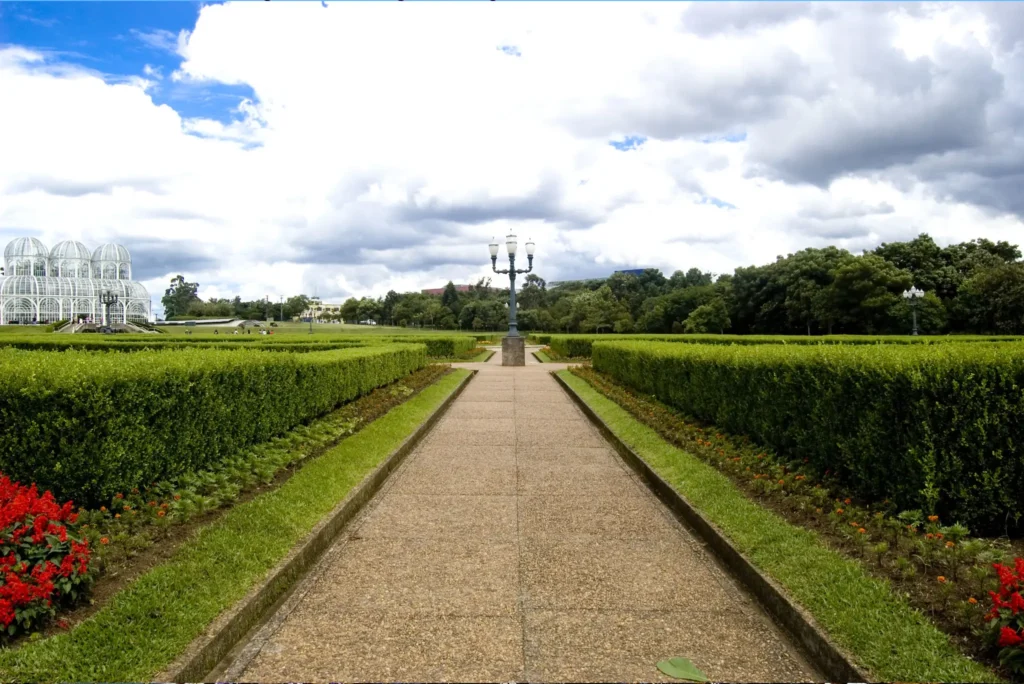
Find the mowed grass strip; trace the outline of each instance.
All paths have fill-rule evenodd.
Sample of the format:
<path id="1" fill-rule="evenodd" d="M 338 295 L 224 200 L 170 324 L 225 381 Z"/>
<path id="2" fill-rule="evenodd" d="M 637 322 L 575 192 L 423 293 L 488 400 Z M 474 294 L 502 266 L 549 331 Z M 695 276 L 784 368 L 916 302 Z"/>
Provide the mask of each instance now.
<path id="1" fill-rule="evenodd" d="M 542 363 L 552 363 L 551 358 L 543 351 L 539 350 L 534 353 L 537 359 Z"/>
<path id="2" fill-rule="evenodd" d="M 893 592 L 889 583 L 870 577 L 859 563 L 825 547 L 817 534 L 790 524 L 744 496 L 720 471 L 664 441 L 654 430 L 636 421 L 629 413 L 569 371 L 560 371 L 558 375 L 574 389 L 620 439 L 632 447 L 644 460 L 733 542 L 756 566 L 784 587 L 795 600 L 808 610 L 831 637 L 878 681 L 938 681 L 983 682 L 1000 681 L 993 672 L 959 652 L 949 641 L 948 637 Z"/>
<path id="3" fill-rule="evenodd" d="M 114 598 L 107 607 L 68 632 L 0 654 L 0 679 L 7 681 L 147 681 L 173 661 L 223 611 L 239 600 L 287 554 L 302 538 L 432 413 L 469 373 L 458 369 L 302 468 L 281 487 L 235 507 L 180 548 L 168 562 L 148 572 Z"/>

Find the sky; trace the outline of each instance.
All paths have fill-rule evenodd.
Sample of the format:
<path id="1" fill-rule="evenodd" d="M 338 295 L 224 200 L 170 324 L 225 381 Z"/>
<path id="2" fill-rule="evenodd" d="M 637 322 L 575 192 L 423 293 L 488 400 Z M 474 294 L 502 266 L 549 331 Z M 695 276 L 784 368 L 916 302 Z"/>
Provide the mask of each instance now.
<path id="1" fill-rule="evenodd" d="M 700 269 L 720 274 L 807 248 L 835 244 L 856 253 L 927 231 L 942 245 L 982 237 L 1024 244 L 1024 3 L 409 2 L 116 2 L 0 2 L 0 243 L 30 235 L 50 246 L 63 239 L 126 245 L 133 255 L 133 273 L 152 293 L 155 312 L 169 280 L 179 273 L 199 284 L 202 297 L 317 295 L 328 301 L 475 281 L 491 272 L 486 244 L 511 232 L 536 243 L 535 273 L 550 281 L 604 276 L 620 268 Z"/>

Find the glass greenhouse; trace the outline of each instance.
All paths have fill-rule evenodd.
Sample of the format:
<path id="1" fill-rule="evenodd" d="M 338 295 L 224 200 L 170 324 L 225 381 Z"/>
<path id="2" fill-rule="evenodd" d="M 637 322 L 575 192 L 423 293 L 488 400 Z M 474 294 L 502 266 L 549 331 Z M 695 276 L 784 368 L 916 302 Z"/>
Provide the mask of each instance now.
<path id="1" fill-rule="evenodd" d="M 84 244 L 74 241 L 62 241 L 49 250 L 37 238 L 17 238 L 8 244 L 4 251 L 4 267 L 0 277 L 0 325 L 15 323 L 50 323 L 66 319 L 104 323 L 145 322 L 150 319 L 151 305 L 149 293 L 142 284 L 131 280 L 131 257 L 127 249 L 121 245 L 105 244 L 91 252 Z M 117 295 L 117 302 L 110 306 L 110 320 L 103 321 L 105 308 L 100 299 L 105 292 Z"/>

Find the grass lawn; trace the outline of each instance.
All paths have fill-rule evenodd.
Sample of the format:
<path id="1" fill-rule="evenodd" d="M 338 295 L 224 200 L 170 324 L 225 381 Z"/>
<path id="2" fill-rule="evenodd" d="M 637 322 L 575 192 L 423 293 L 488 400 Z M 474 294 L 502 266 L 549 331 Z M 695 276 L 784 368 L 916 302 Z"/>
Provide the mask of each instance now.
<path id="1" fill-rule="evenodd" d="M 301 468 L 281 487 L 236 506 L 181 547 L 169 561 L 148 572 L 121 592 L 103 609 L 68 632 L 0 653 L 0 680 L 11 681 L 147 681 L 173 661 L 224 610 L 239 600 L 287 554 L 300 540 L 439 406 L 469 372 L 458 369 Z"/>
<path id="2" fill-rule="evenodd" d="M 22 325 L 0 325 L 0 335 L 11 335 L 9 334 L 23 335 L 50 334 L 49 325 Z"/>
<path id="3" fill-rule="evenodd" d="M 495 352 L 490 350 L 486 350 L 467 361 L 469 362 L 485 362 L 490 359 Z"/>
<path id="4" fill-rule="evenodd" d="M 724 533 L 753 563 L 787 590 L 790 596 L 808 610 L 831 638 L 853 656 L 857 663 L 879 681 L 999 681 L 993 672 L 967 657 L 951 645 L 947 636 L 895 594 L 888 583 L 870 576 L 859 563 L 827 548 L 816 534 L 788 523 L 777 515 L 747 498 L 728 478 L 712 466 L 664 441 L 654 430 L 636 421 L 629 413 L 567 370 L 558 373 L 624 442 L 631 446 L 645 461 Z"/>
<path id="5" fill-rule="evenodd" d="M 549 356 L 542 350 L 539 350 L 534 353 L 537 359 L 542 363 L 550 363 L 552 362 Z"/>

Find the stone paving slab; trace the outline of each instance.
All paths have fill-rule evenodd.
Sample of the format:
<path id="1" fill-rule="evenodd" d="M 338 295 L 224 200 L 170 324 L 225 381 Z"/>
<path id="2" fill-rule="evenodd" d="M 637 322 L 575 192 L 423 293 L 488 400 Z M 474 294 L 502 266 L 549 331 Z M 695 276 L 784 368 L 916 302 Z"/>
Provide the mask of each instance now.
<path id="1" fill-rule="evenodd" d="M 450 495 L 390 495 L 387 506 L 379 506 L 368 515 L 364 523 L 357 528 L 355 534 L 362 537 L 421 538 L 490 538 L 496 540 L 514 540 L 518 537 L 517 503 L 514 497 Z"/>
<path id="2" fill-rule="evenodd" d="M 519 598 L 517 589 L 518 547 L 516 543 L 457 539 L 398 539 L 386 538 L 353 540 L 346 544 L 343 552 L 318 581 L 316 591 L 321 601 L 332 606 L 342 615 L 352 611 L 465 616 L 519 616 Z M 376 569 L 373 574 L 362 571 L 368 567 Z"/>
<path id="3" fill-rule="evenodd" d="M 240 679 L 246 681 L 301 681 L 310 682 L 363 681 L 416 681 L 429 682 L 514 681 L 522 670 L 522 620 L 516 617 L 452 617 L 428 615 L 412 616 L 380 612 L 340 614 L 326 603 L 311 602 L 318 610 L 295 611 L 258 655 Z"/>
<path id="4" fill-rule="evenodd" d="M 819 679 L 786 638 L 630 471 L 549 374 L 565 364 L 540 364 L 528 353 L 526 367 L 502 368 L 499 353 L 486 363 L 454 364 L 479 371 L 448 412 L 393 475 L 361 515 L 296 590 L 296 599 L 262 630 L 229 673 L 238 681 L 654 681 L 666 679 L 655 667 L 658 659 L 686 656 L 714 679 L 777 681 Z"/>
<path id="5" fill-rule="evenodd" d="M 666 676 L 655 667 L 666 653 L 701 654 L 698 667 L 713 681 L 813 681 L 799 659 L 792 656 L 787 645 L 768 630 L 761 629 L 729 611 L 706 610 L 682 612 L 535 611 L 526 613 L 526 659 L 530 663 L 529 680 L 534 681 L 575 682 L 606 681 L 607 673 L 614 672 L 620 681 L 679 681 Z"/>
<path id="6" fill-rule="evenodd" d="M 531 537 L 562 539 L 584 538 L 601 540 L 608 539 L 657 539 L 663 536 L 665 524 L 664 513 L 654 502 L 619 492 L 610 496 L 585 494 L 575 496 L 521 495 L 519 510 L 519 530 L 522 538 Z"/>

